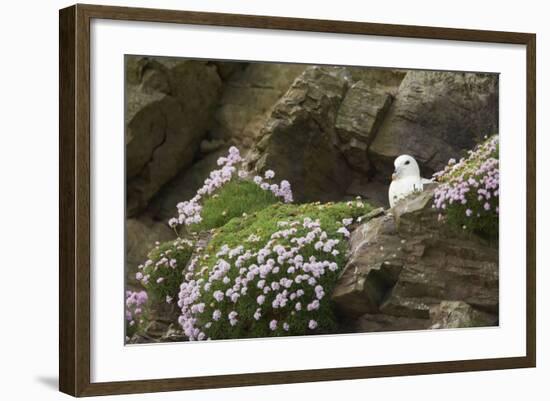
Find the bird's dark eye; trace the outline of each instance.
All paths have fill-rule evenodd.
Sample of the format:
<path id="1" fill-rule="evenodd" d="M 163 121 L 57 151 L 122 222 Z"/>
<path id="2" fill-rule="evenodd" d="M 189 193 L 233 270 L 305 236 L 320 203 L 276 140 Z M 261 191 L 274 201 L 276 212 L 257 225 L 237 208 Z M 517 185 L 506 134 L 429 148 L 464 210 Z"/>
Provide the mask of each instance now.
<path id="1" fill-rule="evenodd" d="M 403 164 L 407 165 L 410 164 L 410 161 L 408 160 Z"/>

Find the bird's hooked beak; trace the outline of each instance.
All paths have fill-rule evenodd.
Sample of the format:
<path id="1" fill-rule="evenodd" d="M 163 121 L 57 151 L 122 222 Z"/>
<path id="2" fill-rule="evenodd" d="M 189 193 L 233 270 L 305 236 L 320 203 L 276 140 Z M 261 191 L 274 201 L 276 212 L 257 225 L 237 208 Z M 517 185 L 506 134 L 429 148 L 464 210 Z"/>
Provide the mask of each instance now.
<path id="1" fill-rule="evenodd" d="M 397 170 L 396 170 L 392 173 L 391 177 L 392 181 L 396 180 L 398 176 Z"/>

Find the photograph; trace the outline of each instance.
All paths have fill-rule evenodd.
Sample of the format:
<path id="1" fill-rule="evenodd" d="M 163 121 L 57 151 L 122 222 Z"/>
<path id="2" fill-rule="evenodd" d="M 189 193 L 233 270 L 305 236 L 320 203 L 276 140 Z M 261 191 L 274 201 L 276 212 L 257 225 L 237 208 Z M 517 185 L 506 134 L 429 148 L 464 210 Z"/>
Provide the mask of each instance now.
<path id="1" fill-rule="evenodd" d="M 3 258 L 1 366 L 6 378 L 0 388 L 0 400 L 58 401 L 81 398 L 109 401 L 332 401 L 350 397 L 410 401 L 547 400 L 550 374 L 550 348 L 543 343 L 550 333 L 550 299 L 545 290 L 550 252 L 544 241 L 550 234 L 550 190 L 544 174 L 546 150 L 550 150 L 550 87 L 550 22 L 543 2 L 461 2 L 444 8 L 437 0 L 377 2 L 325 2 L 220 0 L 103 0 L 90 4 L 34 0 L 5 3 L 1 29 L 3 114 L 1 142 Z"/>
<path id="2" fill-rule="evenodd" d="M 200 59 L 126 54 L 124 59 L 125 217 L 125 292 L 121 300 L 125 326 L 125 345 L 136 344 L 401 331 L 473 328 L 499 326 L 499 73 L 447 71 L 361 66 L 300 64 L 268 62 Z"/>

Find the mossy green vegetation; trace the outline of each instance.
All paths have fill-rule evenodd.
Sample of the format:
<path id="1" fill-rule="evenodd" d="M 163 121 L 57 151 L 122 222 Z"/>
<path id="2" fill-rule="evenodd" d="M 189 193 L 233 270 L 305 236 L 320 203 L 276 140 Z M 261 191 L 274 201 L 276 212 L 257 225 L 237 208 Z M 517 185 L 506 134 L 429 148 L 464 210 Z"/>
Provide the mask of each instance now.
<path id="1" fill-rule="evenodd" d="M 243 214 L 250 214 L 261 210 L 270 205 L 278 202 L 277 198 L 272 192 L 261 189 L 258 185 L 251 181 L 243 180 L 235 180 L 227 183 L 213 195 L 208 197 L 204 201 L 201 214 L 202 220 L 200 223 L 189 226 L 189 230 L 197 232 L 211 229 L 221 227 L 233 218 L 243 216 Z"/>
<path id="2" fill-rule="evenodd" d="M 148 255 L 148 259 L 144 264 L 139 266 L 139 270 L 136 277 L 146 289 L 152 302 L 166 302 L 171 303 L 177 296 L 181 282 L 183 277 L 182 273 L 187 265 L 193 252 L 194 242 L 186 239 L 178 238 L 177 239 L 159 244 L 152 249 Z"/>
<path id="3" fill-rule="evenodd" d="M 335 332 L 336 319 L 330 295 L 340 273 L 346 262 L 348 227 L 373 209 L 360 200 L 347 202 L 321 204 L 317 203 L 299 205 L 278 203 L 269 205 L 261 210 L 231 219 L 225 225 L 214 230 L 212 238 L 207 246 L 197 259 L 193 261 L 179 296 L 182 313 L 180 323 L 190 339 L 222 339 L 314 334 Z"/>
<path id="4" fill-rule="evenodd" d="M 259 248 L 263 243 L 267 242 L 272 234 L 280 229 L 279 223 L 300 220 L 307 217 L 313 220 L 319 219 L 322 227 L 327 233 L 335 233 L 342 225 L 342 220 L 346 218 L 359 218 L 369 213 L 373 209 L 370 205 L 360 200 L 354 201 L 329 203 L 285 204 L 279 202 L 249 215 L 234 219 L 219 229 L 215 231 L 212 239 L 205 251 L 210 254 L 225 244 L 231 248 L 248 242 L 251 235 L 259 236 L 259 240 L 255 241 L 256 245 L 252 248 Z"/>

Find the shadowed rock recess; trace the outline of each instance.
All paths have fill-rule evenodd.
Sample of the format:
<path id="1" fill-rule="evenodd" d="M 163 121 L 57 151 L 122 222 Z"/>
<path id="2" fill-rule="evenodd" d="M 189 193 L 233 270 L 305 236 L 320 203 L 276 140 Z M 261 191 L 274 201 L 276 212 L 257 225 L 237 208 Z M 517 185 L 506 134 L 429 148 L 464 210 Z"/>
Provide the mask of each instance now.
<path id="1" fill-rule="evenodd" d="M 417 159 L 424 178 L 442 169 L 450 158 L 460 158 L 485 136 L 498 133 L 498 74 L 492 74 L 349 67 L 192 60 L 160 57 L 127 56 L 125 132 L 126 154 L 126 270 L 129 288 L 139 288 L 135 278 L 138 264 L 143 262 L 154 243 L 175 239 L 175 234 L 167 225 L 168 219 L 176 215 L 176 204 L 191 198 L 216 165 L 216 160 L 233 145 L 239 148 L 249 171 L 260 173 L 274 169 L 278 180 L 286 179 L 291 183 L 295 202 L 351 200 L 358 196 L 379 209 L 353 231 L 350 240 L 350 257 L 332 297 L 341 316 L 341 332 L 484 326 L 498 324 L 498 247 L 479 237 L 450 229 L 440 222 L 432 204 L 433 190 L 411 196 L 391 210 L 384 211 L 388 206 L 387 195 L 394 158 L 401 154 L 411 154 Z M 153 322 L 151 338 L 179 339 L 172 309 L 158 314 L 170 317 Z"/>

